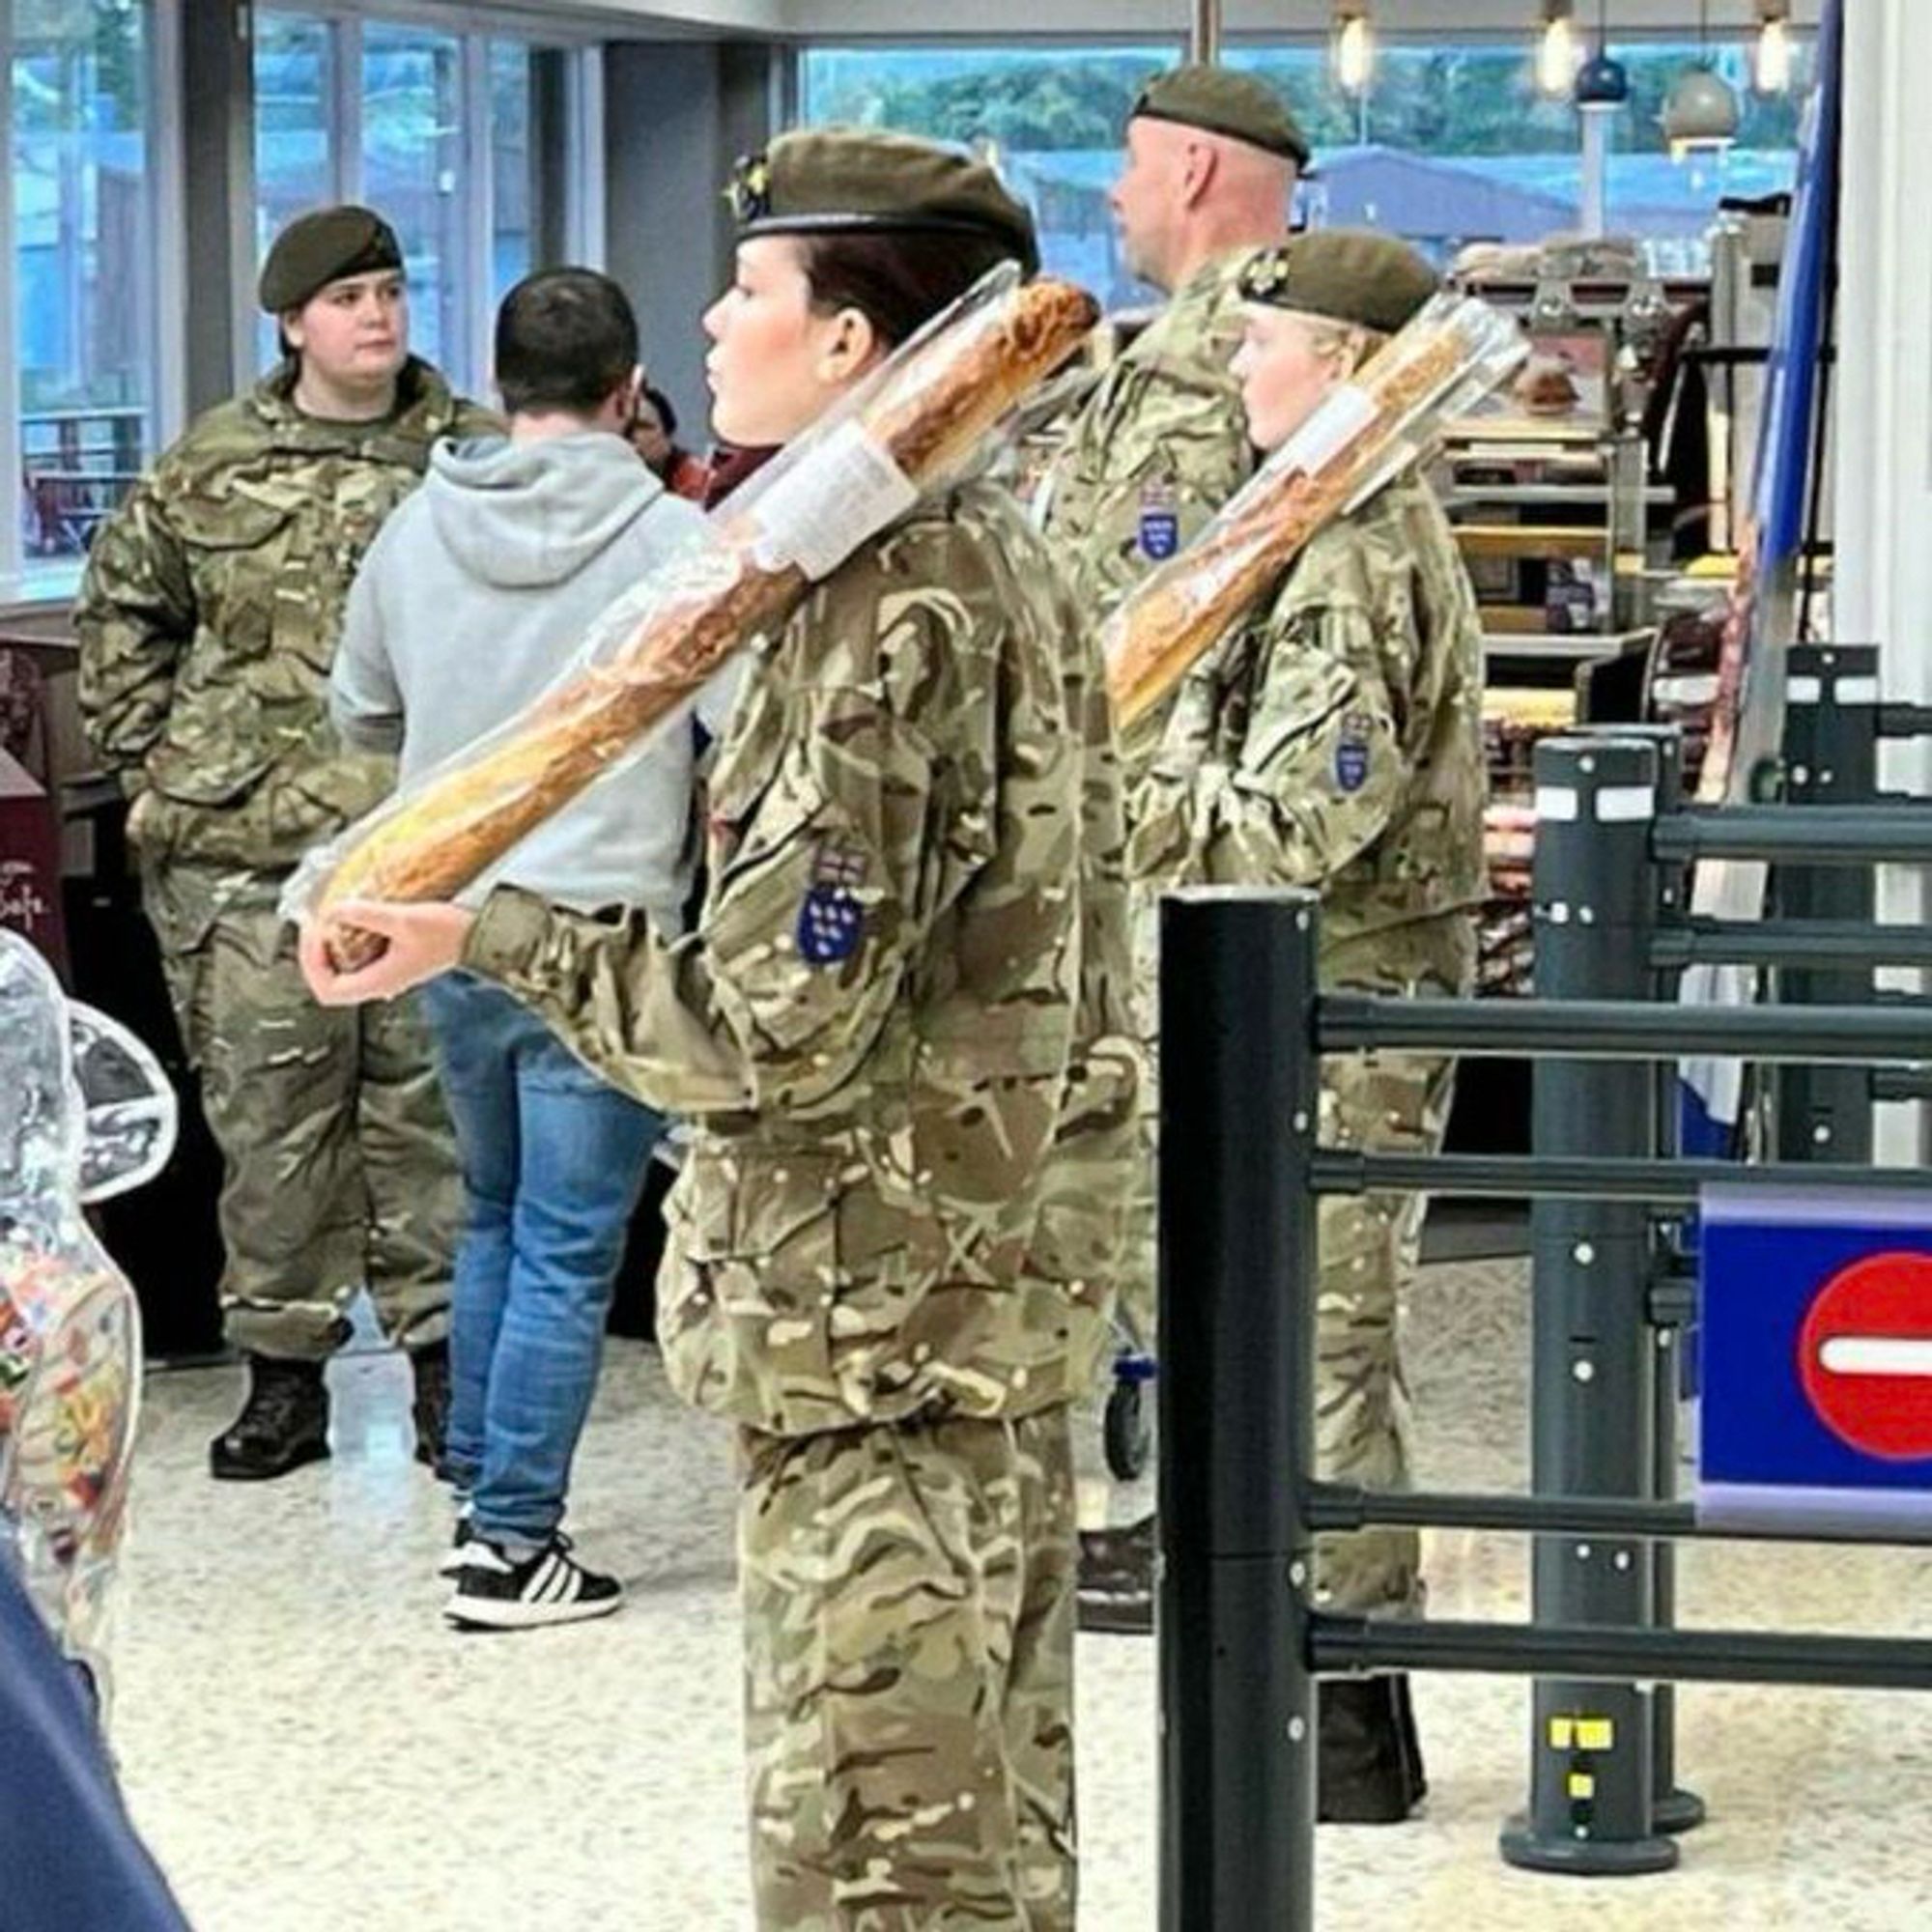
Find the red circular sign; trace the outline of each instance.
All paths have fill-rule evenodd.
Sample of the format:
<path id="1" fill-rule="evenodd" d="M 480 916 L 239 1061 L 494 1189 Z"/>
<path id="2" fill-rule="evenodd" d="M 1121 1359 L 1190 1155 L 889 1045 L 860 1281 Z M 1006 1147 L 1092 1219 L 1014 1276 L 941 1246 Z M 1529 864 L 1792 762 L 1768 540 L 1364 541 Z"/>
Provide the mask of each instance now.
<path id="1" fill-rule="evenodd" d="M 1802 1384 L 1815 1413 L 1838 1439 L 1866 1454 L 1894 1462 L 1932 1458 L 1932 1255 L 1899 1250 L 1867 1256 L 1836 1272 L 1814 1298 L 1800 1335 L 1798 1363 Z"/>

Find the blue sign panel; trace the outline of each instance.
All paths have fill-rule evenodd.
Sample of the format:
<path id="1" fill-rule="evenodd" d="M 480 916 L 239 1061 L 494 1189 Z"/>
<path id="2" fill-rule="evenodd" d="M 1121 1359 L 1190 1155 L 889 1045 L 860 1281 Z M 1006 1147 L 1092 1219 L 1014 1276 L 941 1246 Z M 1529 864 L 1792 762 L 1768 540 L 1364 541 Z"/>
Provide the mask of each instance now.
<path id="1" fill-rule="evenodd" d="M 1932 1523 L 1932 1196 L 1814 1193 L 1774 1199 L 1759 1190 L 1726 1188 L 1707 1193 L 1701 1210 L 1700 1350 L 1703 1369 L 1698 1493 L 1699 1513 L 1713 1520 L 1773 1520 L 1817 1528 Z"/>

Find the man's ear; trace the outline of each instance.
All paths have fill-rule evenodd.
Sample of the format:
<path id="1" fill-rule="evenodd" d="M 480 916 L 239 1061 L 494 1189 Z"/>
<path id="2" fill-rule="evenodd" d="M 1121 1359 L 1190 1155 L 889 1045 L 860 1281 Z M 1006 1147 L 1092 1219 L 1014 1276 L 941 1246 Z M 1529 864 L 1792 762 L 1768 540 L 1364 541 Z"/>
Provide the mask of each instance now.
<path id="1" fill-rule="evenodd" d="M 1180 180 L 1183 205 L 1190 210 L 1198 206 L 1209 191 L 1217 178 L 1222 158 L 1211 141 L 1190 140 L 1184 148 Z"/>

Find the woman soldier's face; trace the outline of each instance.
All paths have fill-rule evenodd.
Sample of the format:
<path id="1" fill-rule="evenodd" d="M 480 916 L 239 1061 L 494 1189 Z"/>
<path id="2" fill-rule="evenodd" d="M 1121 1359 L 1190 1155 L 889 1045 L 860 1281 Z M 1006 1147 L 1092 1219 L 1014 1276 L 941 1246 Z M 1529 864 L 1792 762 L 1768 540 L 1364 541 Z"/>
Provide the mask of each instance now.
<path id="1" fill-rule="evenodd" d="M 409 309 L 404 274 L 386 270 L 342 277 L 328 283 L 298 310 L 288 312 L 280 319 L 284 337 L 324 379 L 342 389 L 377 387 L 395 379 L 409 354 Z"/>
<path id="2" fill-rule="evenodd" d="M 1289 440 L 1335 386 L 1347 379 L 1350 369 L 1346 331 L 1321 319 L 1256 303 L 1248 308 L 1242 345 L 1231 366 L 1240 384 L 1250 440 L 1264 452 L 1271 452 Z"/>
<path id="3" fill-rule="evenodd" d="M 800 244 L 784 235 L 751 238 L 738 245 L 734 282 L 704 316 L 703 327 L 713 345 L 706 358 L 706 377 L 714 396 L 713 430 L 721 440 L 744 446 L 778 445 L 793 440 L 877 359 L 881 345 L 867 317 L 849 308 L 827 314 L 813 310 Z"/>

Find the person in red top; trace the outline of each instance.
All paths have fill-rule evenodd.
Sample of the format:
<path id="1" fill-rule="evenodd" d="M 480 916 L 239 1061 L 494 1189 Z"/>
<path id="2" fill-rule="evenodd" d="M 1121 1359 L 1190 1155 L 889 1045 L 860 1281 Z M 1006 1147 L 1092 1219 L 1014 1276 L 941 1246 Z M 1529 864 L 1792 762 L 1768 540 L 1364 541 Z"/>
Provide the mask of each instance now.
<path id="1" fill-rule="evenodd" d="M 639 457 L 672 495 L 701 503 L 705 500 L 711 478 L 710 466 L 697 456 L 674 443 L 678 421 L 671 404 L 661 390 L 647 384 L 640 390 L 629 439 Z"/>

